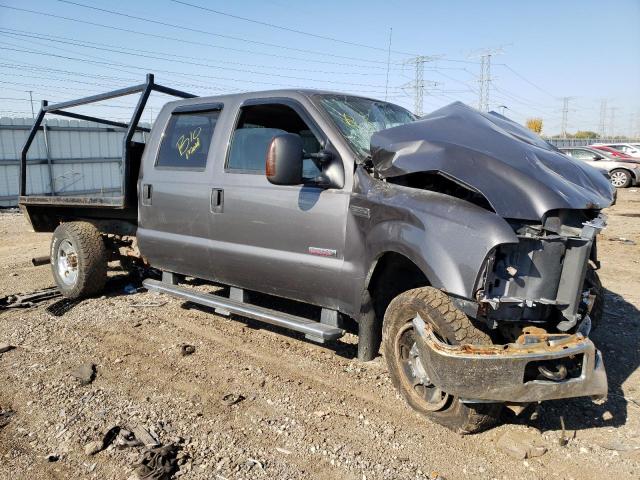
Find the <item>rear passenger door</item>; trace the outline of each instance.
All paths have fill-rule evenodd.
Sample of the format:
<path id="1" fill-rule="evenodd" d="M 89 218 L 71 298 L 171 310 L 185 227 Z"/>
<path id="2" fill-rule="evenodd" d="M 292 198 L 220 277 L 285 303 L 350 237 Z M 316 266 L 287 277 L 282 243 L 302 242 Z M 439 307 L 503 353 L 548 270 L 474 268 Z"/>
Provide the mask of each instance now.
<path id="1" fill-rule="evenodd" d="M 139 186 L 139 224 L 137 236 L 142 253 L 153 266 L 165 270 L 209 279 L 213 276 L 209 260 L 209 241 L 212 232 L 211 195 L 211 186 L 214 158 L 212 145 L 215 141 L 216 125 L 222 108 L 221 104 L 177 106 L 168 118 L 156 152 L 146 152 L 143 161 L 143 170 Z"/>

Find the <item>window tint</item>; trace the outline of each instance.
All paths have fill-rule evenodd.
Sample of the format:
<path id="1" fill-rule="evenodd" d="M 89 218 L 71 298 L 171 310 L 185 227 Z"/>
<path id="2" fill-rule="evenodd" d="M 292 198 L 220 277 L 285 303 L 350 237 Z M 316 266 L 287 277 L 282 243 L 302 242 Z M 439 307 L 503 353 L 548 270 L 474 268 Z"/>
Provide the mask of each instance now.
<path id="1" fill-rule="evenodd" d="M 583 150 L 577 149 L 579 150 L 574 150 L 573 157 L 578 159 L 585 160 L 592 160 L 595 158 L 595 154 L 591 151 Z"/>
<path id="2" fill-rule="evenodd" d="M 200 112 L 173 114 L 170 119 L 163 136 L 160 149 L 156 163 L 157 167 L 180 168 L 186 168 L 204 170 L 207 160 L 208 152 L 215 126 L 219 115 L 219 111 Z"/>
<path id="3" fill-rule="evenodd" d="M 285 133 L 294 133 L 301 137 L 305 154 L 318 153 L 322 147 L 317 138 L 296 111 L 287 105 L 277 104 L 261 104 L 261 105 L 242 107 L 241 115 L 233 135 L 227 162 L 227 170 L 261 174 L 265 173 L 265 159 L 268 146 L 274 136 Z M 321 172 L 314 160 L 306 157 L 303 161 L 303 177 L 307 179 L 313 179 L 319 176 Z"/>

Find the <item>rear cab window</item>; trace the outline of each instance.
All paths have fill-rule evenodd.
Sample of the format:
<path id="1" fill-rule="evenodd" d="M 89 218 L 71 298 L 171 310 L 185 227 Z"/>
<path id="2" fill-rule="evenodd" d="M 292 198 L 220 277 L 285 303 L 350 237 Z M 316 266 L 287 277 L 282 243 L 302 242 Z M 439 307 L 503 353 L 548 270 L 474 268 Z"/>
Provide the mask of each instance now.
<path id="1" fill-rule="evenodd" d="M 155 165 L 157 168 L 174 169 L 202 170 L 206 168 L 209 149 L 217 121 L 219 117 L 221 107 L 217 106 L 208 108 L 196 106 L 176 107 L 170 118 L 162 137 L 161 143 Z"/>

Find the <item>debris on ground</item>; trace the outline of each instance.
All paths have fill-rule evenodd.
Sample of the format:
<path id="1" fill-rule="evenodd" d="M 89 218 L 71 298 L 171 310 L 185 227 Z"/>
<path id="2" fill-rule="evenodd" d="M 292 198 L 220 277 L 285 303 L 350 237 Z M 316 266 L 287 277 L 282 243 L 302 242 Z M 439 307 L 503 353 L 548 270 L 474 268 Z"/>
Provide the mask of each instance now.
<path id="1" fill-rule="evenodd" d="M 83 300 L 63 298 L 62 299 L 46 307 L 46 311 L 50 314 L 57 317 L 61 317 L 68 312 Z"/>
<path id="2" fill-rule="evenodd" d="M 619 439 L 609 439 L 605 441 L 600 443 L 598 445 L 607 450 L 617 451 L 621 452 L 625 452 L 637 450 L 640 450 L 640 443 L 636 442 L 624 442 Z"/>
<path id="3" fill-rule="evenodd" d="M 636 243 L 634 240 L 628 239 L 624 237 L 611 237 L 610 236 L 609 241 L 615 241 L 620 242 L 626 245 L 636 245 Z"/>
<path id="4" fill-rule="evenodd" d="M 50 454 L 45 457 L 45 459 L 49 462 L 56 462 L 60 459 L 59 455 L 55 454 Z"/>
<path id="5" fill-rule="evenodd" d="M 1 407 L 0 408 L 0 429 L 1 429 L 6 426 L 9 422 L 11 418 L 11 417 L 16 413 L 11 410 L 9 410 L 3 411 Z"/>
<path id="6" fill-rule="evenodd" d="M 131 430 L 131 432 L 137 440 L 141 442 L 141 444 L 147 447 L 156 447 L 160 445 L 159 437 L 152 431 L 139 426 L 134 426 Z"/>
<path id="7" fill-rule="evenodd" d="M 129 294 L 134 294 L 144 290 L 144 288 L 135 285 L 130 283 L 130 284 L 125 285 L 123 289 L 124 293 Z"/>
<path id="8" fill-rule="evenodd" d="M 158 307 L 160 307 L 164 306 L 167 302 L 165 301 L 159 301 L 157 302 L 148 302 L 134 303 L 130 305 L 131 307 L 136 308 Z"/>
<path id="9" fill-rule="evenodd" d="M 79 366 L 70 372 L 70 375 L 75 378 L 79 381 L 81 385 L 87 385 L 93 382 L 95 378 L 96 370 L 95 364 L 91 363 L 84 363 Z"/>
<path id="10" fill-rule="evenodd" d="M 224 405 L 229 406 L 231 406 L 240 402 L 244 400 L 246 397 L 242 395 L 238 394 L 227 394 L 222 397 L 221 401 Z"/>
<path id="11" fill-rule="evenodd" d="M 27 293 L 21 293 L 8 295 L 4 297 L 0 297 L 0 310 L 4 309 L 19 308 L 30 308 L 35 306 L 38 304 L 51 299 L 60 297 L 62 295 L 56 287 L 50 287 Z"/>
<path id="12" fill-rule="evenodd" d="M 153 448 L 143 452 L 141 459 L 134 465 L 134 471 L 139 480 L 168 480 L 177 471 L 177 455 L 179 448 L 176 444 L 170 444 L 165 446 Z"/>
<path id="13" fill-rule="evenodd" d="M 180 345 L 180 352 L 182 356 L 186 356 L 195 353 L 196 349 L 196 347 L 192 345 L 188 344 L 184 344 Z"/>
<path id="14" fill-rule="evenodd" d="M 16 348 L 16 347 L 7 343 L 0 343 L 0 354 L 7 352 Z"/>
<path id="15" fill-rule="evenodd" d="M 542 440 L 540 436 L 529 431 L 510 431 L 503 434 L 498 440 L 497 447 L 508 455 L 516 459 L 522 460 L 542 456 L 547 452 L 546 446 L 542 445 Z"/>

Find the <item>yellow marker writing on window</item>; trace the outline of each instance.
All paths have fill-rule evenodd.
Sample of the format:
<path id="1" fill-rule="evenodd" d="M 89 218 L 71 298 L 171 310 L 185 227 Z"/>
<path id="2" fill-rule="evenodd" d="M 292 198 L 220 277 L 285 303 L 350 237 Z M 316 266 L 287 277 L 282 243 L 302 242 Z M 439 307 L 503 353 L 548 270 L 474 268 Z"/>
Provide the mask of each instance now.
<path id="1" fill-rule="evenodd" d="M 194 154 L 201 146 L 201 142 L 199 136 L 201 132 L 201 127 L 198 127 L 187 134 L 180 136 L 176 144 L 177 149 L 180 156 L 188 160 L 190 156 Z"/>

